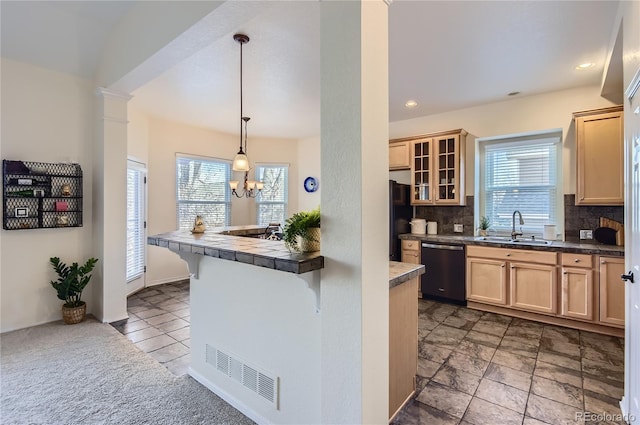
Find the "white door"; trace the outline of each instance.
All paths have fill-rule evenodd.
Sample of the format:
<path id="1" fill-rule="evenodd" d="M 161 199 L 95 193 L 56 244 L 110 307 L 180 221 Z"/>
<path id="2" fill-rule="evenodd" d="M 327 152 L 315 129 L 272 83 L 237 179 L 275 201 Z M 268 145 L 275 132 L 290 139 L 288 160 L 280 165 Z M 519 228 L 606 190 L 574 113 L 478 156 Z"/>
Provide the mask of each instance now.
<path id="1" fill-rule="evenodd" d="M 625 338 L 625 394 L 621 403 L 622 412 L 627 415 L 627 422 L 634 423 L 640 420 L 640 70 L 639 68 L 624 96 L 628 102 L 625 106 L 625 132 L 626 182 L 627 190 L 625 202 L 625 256 L 626 274 L 633 274 L 633 284 L 631 279 L 626 279 L 626 298 L 627 302 L 626 311 Z"/>
<path id="2" fill-rule="evenodd" d="M 129 160 L 127 170 L 127 231 L 126 264 L 127 296 L 145 287 L 146 263 L 146 170 L 144 164 Z"/>

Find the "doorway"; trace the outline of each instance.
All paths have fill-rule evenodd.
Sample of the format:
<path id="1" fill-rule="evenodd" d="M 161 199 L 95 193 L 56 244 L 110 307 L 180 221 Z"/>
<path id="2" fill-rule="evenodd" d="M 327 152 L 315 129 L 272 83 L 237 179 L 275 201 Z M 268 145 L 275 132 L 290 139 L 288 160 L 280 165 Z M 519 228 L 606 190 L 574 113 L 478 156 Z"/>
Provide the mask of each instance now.
<path id="1" fill-rule="evenodd" d="M 126 266 L 127 296 L 145 287 L 146 265 L 146 177 L 147 172 L 145 164 L 132 160 L 128 160 L 127 165 L 127 215 Z"/>

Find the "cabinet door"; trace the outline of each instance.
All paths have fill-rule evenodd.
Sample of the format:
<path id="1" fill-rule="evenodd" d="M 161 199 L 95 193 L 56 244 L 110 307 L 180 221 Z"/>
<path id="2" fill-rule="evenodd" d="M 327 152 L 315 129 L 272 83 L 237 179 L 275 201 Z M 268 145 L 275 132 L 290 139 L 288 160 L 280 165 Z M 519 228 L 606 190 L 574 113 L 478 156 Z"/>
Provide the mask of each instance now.
<path id="1" fill-rule="evenodd" d="M 524 263 L 510 263 L 510 303 L 511 307 L 528 311 L 548 313 L 554 314 L 557 313 L 557 269 L 555 266 Z"/>
<path id="2" fill-rule="evenodd" d="M 589 320 L 593 320 L 593 273 L 592 269 L 582 268 L 574 268 L 562 267 L 562 274 L 561 299 L 561 315 L 574 318 Z"/>
<path id="3" fill-rule="evenodd" d="M 599 316 L 600 322 L 621 327 L 625 326 L 625 286 L 620 277 L 624 272 L 624 259 L 613 257 L 600 257 L 599 278 L 600 301 L 599 303 L 600 311 Z"/>
<path id="4" fill-rule="evenodd" d="M 393 288 L 389 292 L 389 413 L 392 417 L 402 405 L 415 392 L 415 379 L 417 372 L 418 344 L 418 307 L 415 292 L 419 286 L 417 277 Z"/>
<path id="5" fill-rule="evenodd" d="M 457 133 L 434 138 L 433 144 L 434 156 L 435 202 L 437 204 L 451 204 L 459 205 L 464 194 L 460 194 L 461 174 L 461 159 L 462 161 L 460 137 Z"/>
<path id="6" fill-rule="evenodd" d="M 398 142 L 389 144 L 389 170 L 397 170 L 410 169 L 410 142 Z"/>
<path id="7" fill-rule="evenodd" d="M 433 189 L 432 154 L 432 145 L 433 141 L 431 138 L 414 140 L 411 145 L 413 157 L 411 167 L 411 189 L 412 187 L 411 202 L 412 205 L 424 205 L 433 204 L 434 197 L 432 193 Z"/>
<path id="8" fill-rule="evenodd" d="M 467 257 L 466 284 L 467 299 L 473 301 L 492 304 L 503 305 L 507 305 L 507 283 L 506 262 L 497 260 Z"/>
<path id="9" fill-rule="evenodd" d="M 576 205 L 623 205 L 624 198 L 623 183 L 623 127 L 622 110 L 617 111 L 576 117 L 577 159 L 577 182 Z"/>

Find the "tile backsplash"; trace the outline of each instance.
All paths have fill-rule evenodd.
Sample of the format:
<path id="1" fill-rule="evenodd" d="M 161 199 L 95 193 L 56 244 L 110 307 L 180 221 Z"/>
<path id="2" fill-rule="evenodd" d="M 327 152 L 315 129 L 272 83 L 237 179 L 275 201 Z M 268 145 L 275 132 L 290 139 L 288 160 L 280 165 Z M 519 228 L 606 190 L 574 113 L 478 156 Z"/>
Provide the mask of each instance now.
<path id="1" fill-rule="evenodd" d="M 575 206 L 575 194 L 564 194 L 565 236 L 565 240 L 570 241 L 579 241 L 579 230 L 594 230 L 599 227 L 599 217 L 606 217 L 624 224 L 624 206 Z"/>
<path id="2" fill-rule="evenodd" d="M 599 217 L 605 217 L 623 223 L 624 219 L 624 207 L 620 206 L 575 206 L 575 194 L 564 194 L 564 215 L 565 241 L 579 241 L 579 230 L 594 230 L 599 227 Z M 474 196 L 466 196 L 466 206 L 416 206 L 415 211 L 415 217 L 438 222 L 438 234 L 474 236 Z M 463 233 L 454 233 L 453 224 L 463 224 Z"/>

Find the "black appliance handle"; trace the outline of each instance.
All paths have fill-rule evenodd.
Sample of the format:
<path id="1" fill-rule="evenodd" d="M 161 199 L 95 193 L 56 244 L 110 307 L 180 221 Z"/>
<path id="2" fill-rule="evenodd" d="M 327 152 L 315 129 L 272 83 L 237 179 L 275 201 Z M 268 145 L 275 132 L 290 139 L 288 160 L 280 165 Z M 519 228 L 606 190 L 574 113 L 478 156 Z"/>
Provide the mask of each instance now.
<path id="1" fill-rule="evenodd" d="M 438 244 L 422 243 L 422 247 L 425 248 L 442 249 L 459 251 L 457 250 L 464 250 L 464 246 L 458 245 L 442 245 Z"/>

